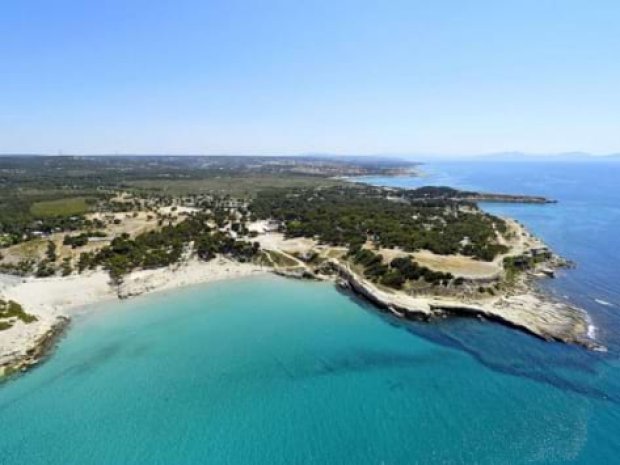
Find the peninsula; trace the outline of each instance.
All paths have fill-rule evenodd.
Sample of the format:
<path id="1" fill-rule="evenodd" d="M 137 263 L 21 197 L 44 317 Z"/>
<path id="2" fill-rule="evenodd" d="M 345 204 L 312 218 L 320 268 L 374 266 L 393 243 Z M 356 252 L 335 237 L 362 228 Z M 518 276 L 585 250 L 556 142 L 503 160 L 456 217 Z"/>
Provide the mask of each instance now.
<path id="1" fill-rule="evenodd" d="M 569 265 L 514 220 L 486 214 L 476 204 L 482 201 L 548 203 L 548 198 L 460 191 L 446 187 L 427 187 L 410 190 L 378 187 L 343 181 L 341 176 L 402 174 L 414 168 L 414 163 L 357 158 L 285 157 L 0 157 L 0 327 L 0 369 L 4 375 L 37 363 L 69 323 L 73 314 L 94 303 L 192 284 L 270 272 L 290 277 L 331 280 L 401 318 L 430 320 L 456 315 L 489 319 L 543 338 L 598 348 L 589 337 L 586 313 L 535 290 L 535 278 L 553 276 L 556 269 Z"/>

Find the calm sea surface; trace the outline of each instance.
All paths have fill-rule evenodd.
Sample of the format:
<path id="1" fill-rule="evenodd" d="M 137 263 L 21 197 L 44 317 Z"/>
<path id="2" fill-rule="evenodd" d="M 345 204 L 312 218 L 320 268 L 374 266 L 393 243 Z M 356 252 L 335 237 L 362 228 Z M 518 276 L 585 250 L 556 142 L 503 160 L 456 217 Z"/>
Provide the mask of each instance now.
<path id="1" fill-rule="evenodd" d="M 620 267 L 620 164 L 454 163 L 426 166 L 426 178 L 373 178 L 372 183 L 406 186 L 435 184 L 502 192 L 540 194 L 560 200 L 558 204 L 539 206 L 484 205 L 491 212 L 516 217 L 545 239 L 555 250 L 578 263 L 578 268 L 544 284 L 549 290 L 586 308 L 598 328 L 598 338 L 610 348 L 606 355 L 541 340 L 492 324 L 462 318 L 434 324 L 401 323 L 327 285 L 267 277 L 217 283 L 147 296 L 111 305 L 76 320 L 52 357 L 43 366 L 0 386 L 0 464 L 307 464 L 620 464 Z"/>

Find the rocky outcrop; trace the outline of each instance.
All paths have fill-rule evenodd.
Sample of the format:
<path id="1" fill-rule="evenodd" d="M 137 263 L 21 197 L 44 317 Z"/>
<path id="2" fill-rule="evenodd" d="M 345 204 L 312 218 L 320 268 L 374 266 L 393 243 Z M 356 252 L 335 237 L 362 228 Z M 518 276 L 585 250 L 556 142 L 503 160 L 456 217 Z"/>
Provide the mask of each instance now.
<path id="1" fill-rule="evenodd" d="M 379 289 L 353 272 L 349 267 L 339 262 L 333 262 L 334 266 L 338 269 L 340 278 L 337 282 L 340 287 L 349 289 L 361 296 L 378 307 L 389 311 L 397 316 L 402 317 L 421 319 L 428 319 L 432 317 L 433 313 L 430 306 L 404 295 L 389 294 Z"/>
<path id="2" fill-rule="evenodd" d="M 369 301 L 379 308 L 387 310 L 399 317 L 411 319 L 428 320 L 450 316 L 481 317 L 522 331 L 548 341 L 558 341 L 581 345 L 590 349 L 601 349 L 602 347 L 588 337 L 589 324 L 585 312 L 577 308 L 562 302 L 553 301 L 547 296 L 531 291 L 514 295 L 467 301 L 456 298 L 444 299 L 431 296 L 423 297 L 413 297 L 400 292 L 390 292 L 382 290 L 353 271 L 348 265 L 337 260 L 330 260 L 328 265 L 337 271 L 340 278 L 338 282 L 341 287 L 347 288 Z"/>
<path id="3" fill-rule="evenodd" d="M 61 316 L 57 317 L 54 323 L 41 335 L 34 339 L 26 346 L 25 350 L 19 350 L 14 353 L 5 355 L 0 363 L 0 379 L 9 376 L 14 373 L 26 370 L 36 364 L 50 352 L 60 335 L 62 335 L 70 323 L 70 319 L 66 316 Z"/>
<path id="4" fill-rule="evenodd" d="M 471 305 L 460 303 L 440 302 L 432 303 L 431 307 L 435 314 L 444 313 L 448 315 L 471 316 L 481 317 L 523 331 L 547 341 L 557 341 L 581 345 L 590 349 L 601 349 L 600 345 L 588 337 L 588 323 L 585 313 L 581 310 L 562 302 L 551 301 L 548 297 L 534 294 L 523 294 L 507 297 L 503 297 L 489 304 Z"/>
<path id="5" fill-rule="evenodd" d="M 285 277 L 296 279 L 307 279 L 312 280 L 321 279 L 311 271 L 305 267 L 299 267 L 294 269 L 278 268 L 273 269 L 274 274 L 276 274 Z"/>

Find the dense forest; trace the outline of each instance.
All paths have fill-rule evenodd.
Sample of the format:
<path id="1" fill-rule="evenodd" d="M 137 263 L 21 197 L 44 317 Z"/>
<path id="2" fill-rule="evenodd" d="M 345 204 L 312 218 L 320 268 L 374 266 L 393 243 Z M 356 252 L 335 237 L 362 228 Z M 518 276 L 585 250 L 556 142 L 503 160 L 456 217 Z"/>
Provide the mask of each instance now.
<path id="1" fill-rule="evenodd" d="M 251 205 L 252 213 L 259 218 L 272 218 L 282 221 L 285 234 L 289 237 L 304 237 L 317 238 L 324 243 L 355 248 L 369 241 L 382 248 L 400 248 L 409 252 L 426 249 L 439 254 L 461 254 L 488 261 L 492 260 L 499 254 L 507 251 L 506 247 L 498 243 L 496 234 L 506 232 L 505 222 L 501 219 L 482 212 L 473 204 L 433 198 L 414 202 L 394 196 L 394 191 L 368 187 L 364 188 L 335 187 L 324 189 L 292 189 L 287 191 L 275 190 L 260 192 Z"/>

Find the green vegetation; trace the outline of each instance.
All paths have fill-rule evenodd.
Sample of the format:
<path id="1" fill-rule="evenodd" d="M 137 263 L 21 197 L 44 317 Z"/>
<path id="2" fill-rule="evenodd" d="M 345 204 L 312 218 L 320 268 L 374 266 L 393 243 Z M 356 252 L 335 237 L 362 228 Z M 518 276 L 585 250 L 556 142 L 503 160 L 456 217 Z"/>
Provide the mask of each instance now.
<path id="1" fill-rule="evenodd" d="M 420 265 L 409 257 L 401 257 L 393 259 L 390 263 L 391 271 L 403 279 L 409 281 L 422 279 L 429 283 L 436 285 L 441 283 L 442 284 L 447 285 L 449 281 L 453 280 L 454 276 L 450 273 L 446 273 L 432 270 L 424 266 Z"/>
<path id="2" fill-rule="evenodd" d="M 365 158 L 271 157 L 0 157 L 0 248 L 25 242 L 7 252 L 0 269 L 18 274 L 33 274 L 42 277 L 104 267 L 118 283 L 131 270 L 168 266 L 184 260 L 193 254 L 207 261 L 219 253 L 242 261 L 259 260 L 284 267 L 293 267 L 300 264 L 287 255 L 271 251 L 260 253 L 257 243 L 236 238 L 254 238 L 258 233 L 248 231 L 247 221 L 257 219 L 277 220 L 280 230 L 288 237 L 307 237 L 341 248 L 333 254 L 348 254 L 369 279 L 395 288 L 417 284 L 443 284 L 456 281 L 448 274 L 438 274 L 412 261 L 384 263 L 382 258 L 367 254 L 366 248 L 399 249 L 406 253 L 425 249 L 438 254 L 461 254 L 489 262 L 507 250 L 502 241 L 508 233 L 505 221 L 481 211 L 471 200 L 479 194 L 442 187 L 429 187 L 412 190 L 388 189 L 348 183 L 334 177 L 376 174 L 393 174 L 414 164 Z M 112 239 L 108 246 L 99 244 L 80 254 L 78 261 L 64 257 L 88 243 L 90 238 L 108 236 Z M 100 220 L 90 220 L 81 215 L 89 211 L 101 212 Z M 59 235 L 64 237 L 62 251 L 55 250 Z M 33 253 L 26 253 L 28 244 L 32 244 Z"/>
<path id="3" fill-rule="evenodd" d="M 383 256 L 366 249 L 357 248 L 349 252 L 349 258 L 353 263 L 362 267 L 364 276 L 373 281 L 396 289 L 400 289 L 408 282 L 424 282 L 433 285 L 442 285 L 446 286 L 455 278 L 452 274 L 435 271 L 420 265 L 409 257 L 401 257 L 393 259 L 389 265 L 383 263 Z"/>
<path id="4" fill-rule="evenodd" d="M 67 276 L 71 274 L 73 270 L 71 264 L 71 258 L 66 256 L 63 260 L 61 267 L 61 272 L 62 276 Z"/>
<path id="5" fill-rule="evenodd" d="M 214 229 L 207 224 L 210 218 L 206 213 L 189 217 L 184 221 L 176 225 L 165 226 L 160 230 L 141 234 L 132 239 L 128 234 L 124 234 L 112 240 L 111 245 L 103 247 L 97 254 L 81 253 L 78 265 L 79 271 L 101 265 L 107 270 L 114 281 L 120 282 L 125 274 L 137 268 L 148 269 L 168 266 L 178 262 L 182 259 L 184 252 L 189 252 L 190 243 L 194 244 L 195 251 L 198 257 L 206 261 L 211 260 L 217 254 L 228 256 L 242 262 L 249 261 L 258 253 L 259 244 L 234 239 L 229 234 Z"/>
<path id="6" fill-rule="evenodd" d="M 503 261 L 503 266 L 506 273 L 506 277 L 508 281 L 511 281 L 522 272 L 534 269 L 537 264 L 547 261 L 551 258 L 551 253 L 546 249 L 541 249 L 541 250 L 532 252 L 532 251 L 520 255 L 505 257 Z"/>
<path id="7" fill-rule="evenodd" d="M 389 197 L 391 192 L 380 188 L 362 187 L 334 187 L 336 188 L 273 190 L 260 192 L 251 205 L 251 211 L 256 217 L 265 219 L 274 218 L 283 222 L 283 229 L 287 237 L 305 237 L 316 238 L 325 243 L 356 248 L 369 241 L 382 248 L 400 248 L 408 252 L 426 249 L 438 254 L 461 254 L 488 261 L 507 251 L 506 247 L 498 242 L 497 234 L 506 230 L 505 221 L 476 209 L 475 205 L 439 199 L 411 201 L 411 199 L 396 199 Z"/>
<path id="8" fill-rule="evenodd" d="M 128 186 L 145 190 L 174 196 L 199 193 L 227 194 L 236 197 L 253 197 L 259 192 L 267 189 L 278 188 L 284 189 L 296 187 L 326 187 L 344 185 L 344 181 L 313 176 L 306 176 L 296 175 L 282 176 L 271 174 L 240 174 L 228 173 L 202 179 L 160 180 L 140 180 L 128 182 Z"/>
<path id="9" fill-rule="evenodd" d="M 378 174 L 389 174 L 414 164 L 408 162 L 349 157 L 341 159 L 311 157 L 159 156 L 121 157 L 37 156 L 0 156 L 0 247 L 5 247 L 52 232 L 63 232 L 80 230 L 84 221 L 80 216 L 101 202 L 106 202 L 120 190 L 148 195 L 173 196 L 188 194 L 212 193 L 247 197 L 255 195 L 258 191 L 274 187 L 286 188 L 294 186 L 316 187 L 344 184 L 331 176 Z M 129 211 L 136 206 L 110 202 L 105 206 L 111 211 Z"/>
<path id="10" fill-rule="evenodd" d="M 54 265 L 57 259 L 56 246 L 54 242 L 48 240 L 45 254 L 45 258 L 38 263 L 35 268 L 35 276 L 40 277 L 47 277 L 52 276 L 56 273 L 56 269 Z"/>
<path id="11" fill-rule="evenodd" d="M 5 330 L 10 328 L 15 320 L 20 320 L 27 324 L 36 321 L 36 317 L 25 312 L 20 304 L 11 300 L 7 301 L 0 299 L 0 330 Z"/>
<path id="12" fill-rule="evenodd" d="M 41 219 L 35 219 L 22 211 L 16 210 L 11 210 L 12 207 L 21 208 L 12 204 L 9 205 L 10 200 L 0 198 L 0 246 L 4 247 L 16 244 L 25 241 L 35 239 L 44 235 L 48 235 L 56 231 L 74 231 L 79 230 L 85 227 L 92 227 L 92 223 L 80 216 L 60 217 L 52 217 Z M 1 211 L 4 206 L 8 211 Z"/>
<path id="13" fill-rule="evenodd" d="M 46 251 L 46 256 L 47 260 L 51 262 L 55 262 L 57 260 L 57 256 L 56 251 L 57 248 L 54 242 L 50 241 L 48 241 Z"/>
<path id="14" fill-rule="evenodd" d="M 16 264 L 4 264 L 4 263 L 0 265 L 0 271 L 5 273 L 12 274 L 20 276 L 25 276 L 33 272 L 35 265 L 35 261 L 31 259 L 25 259 L 20 261 Z"/>
<path id="15" fill-rule="evenodd" d="M 56 272 L 54 265 L 50 262 L 46 260 L 42 260 L 36 267 L 35 276 L 40 278 L 54 276 Z"/>
<path id="16" fill-rule="evenodd" d="M 91 237 L 105 237 L 108 235 L 104 232 L 100 231 L 90 231 L 74 236 L 66 235 L 63 239 L 63 245 L 68 245 L 74 249 L 86 245 Z"/>
<path id="17" fill-rule="evenodd" d="M 93 199 L 82 197 L 71 197 L 62 199 L 34 202 L 30 208 L 30 213 L 34 216 L 40 218 L 44 218 L 64 216 L 80 215 L 88 211 L 89 203 L 92 203 Z"/>

